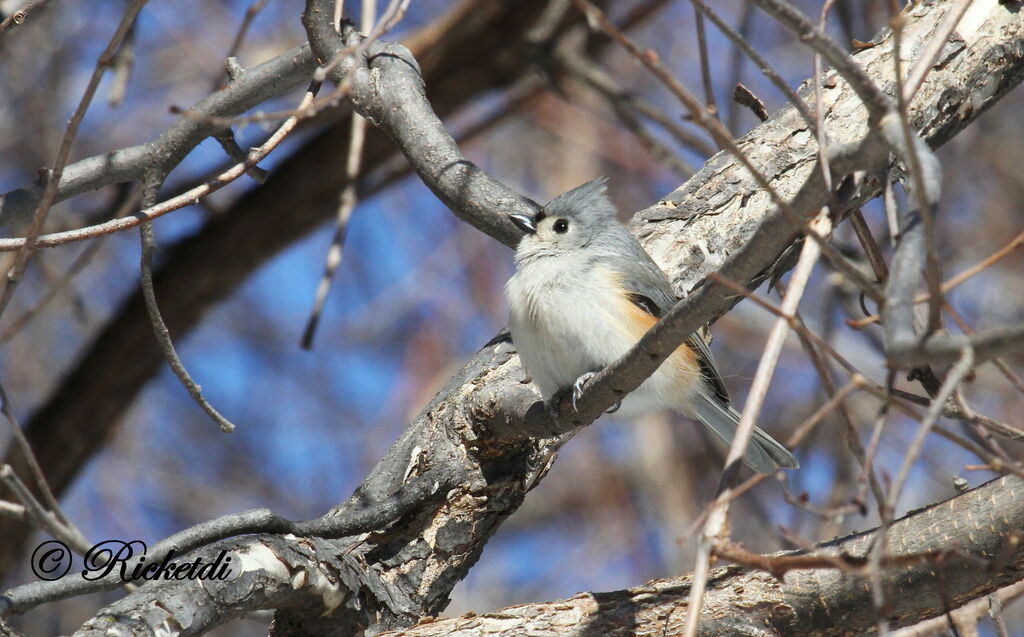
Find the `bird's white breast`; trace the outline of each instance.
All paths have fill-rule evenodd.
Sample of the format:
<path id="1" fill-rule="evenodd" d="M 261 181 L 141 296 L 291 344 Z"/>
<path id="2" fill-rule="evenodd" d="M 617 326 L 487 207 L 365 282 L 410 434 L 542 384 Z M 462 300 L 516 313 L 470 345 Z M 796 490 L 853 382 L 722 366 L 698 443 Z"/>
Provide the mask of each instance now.
<path id="1" fill-rule="evenodd" d="M 633 346 L 644 328 L 630 322 L 632 314 L 623 307 L 629 305 L 615 274 L 600 264 L 570 263 L 571 257 L 540 259 L 523 264 L 505 287 L 510 309 L 510 331 L 523 365 L 547 402 L 559 389 L 568 389 L 583 373 L 599 370 L 618 359 Z M 663 406 L 672 406 L 684 397 L 673 367 L 669 362 L 623 402 L 623 412 L 647 411 Z"/>

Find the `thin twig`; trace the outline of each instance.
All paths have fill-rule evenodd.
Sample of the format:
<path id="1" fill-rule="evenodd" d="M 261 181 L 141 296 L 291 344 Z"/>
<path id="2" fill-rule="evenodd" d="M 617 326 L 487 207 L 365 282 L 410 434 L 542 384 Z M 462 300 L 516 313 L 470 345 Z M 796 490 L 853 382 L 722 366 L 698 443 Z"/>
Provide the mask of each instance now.
<path id="1" fill-rule="evenodd" d="M 79 274 L 89 265 L 105 244 L 104 237 L 100 237 L 86 246 L 67 268 L 64 274 L 50 284 L 45 294 L 32 306 L 17 316 L 0 336 L 0 344 L 8 342 L 30 323 L 38 314 L 64 290 L 69 287 L 74 278 Z M 138 204 L 141 192 L 138 188 L 133 188 L 131 192 L 118 207 L 112 218 L 118 219 L 123 217 L 133 210 Z"/>
<path id="2" fill-rule="evenodd" d="M 871 266 L 876 278 L 876 282 L 884 284 L 888 277 L 888 268 L 879 246 L 875 240 L 860 208 L 852 211 L 848 218 Z"/>
<path id="3" fill-rule="evenodd" d="M 107 100 L 108 105 L 112 108 L 118 108 L 122 103 L 126 94 L 128 84 L 135 61 L 135 50 L 136 22 L 133 22 L 111 62 L 112 74 Z"/>
<path id="4" fill-rule="evenodd" d="M 828 214 L 833 217 L 840 214 L 837 197 L 833 185 L 829 159 L 828 144 L 828 138 L 824 125 L 824 105 L 822 81 L 822 62 L 820 53 L 816 50 L 813 57 L 813 83 L 815 102 L 815 129 L 818 146 L 818 167 L 821 172 L 824 185 L 828 194 L 829 208 Z M 820 13 L 819 30 L 824 32 L 828 14 L 834 0 L 827 0 L 823 3 Z"/>
<path id="5" fill-rule="evenodd" d="M 0 515 L 23 522 L 27 520 L 27 512 L 24 505 L 14 503 L 3 500 L 0 500 Z"/>
<path id="6" fill-rule="evenodd" d="M 302 335 L 300 345 L 304 350 L 311 350 L 317 327 L 337 269 L 343 257 L 343 246 L 350 218 L 357 202 L 356 183 L 360 173 L 367 127 L 367 120 L 355 112 L 351 117 L 349 148 L 345 170 L 345 184 L 341 192 L 333 237 L 325 259 L 324 270 L 316 291 L 313 307 Z M 362 0 L 361 31 L 368 32 L 372 29 L 377 10 L 376 0 Z"/>
<path id="7" fill-rule="evenodd" d="M 1024 393 L 1024 380 L 1013 371 L 1005 361 L 998 357 L 994 357 L 990 360 L 1004 376 L 1019 392 Z M 944 305 L 944 309 L 963 332 L 968 335 L 976 333 L 966 322 L 951 304 L 947 302 Z"/>
<path id="8" fill-rule="evenodd" d="M 942 292 L 947 293 L 955 287 L 1006 257 L 1014 250 L 1024 244 L 1024 232 L 1021 232 L 1005 246 L 988 256 L 980 262 L 957 275 L 942 284 Z"/>
<path id="9" fill-rule="evenodd" d="M 168 330 L 160 312 L 153 283 L 152 266 L 152 259 L 157 247 L 151 221 L 145 221 L 140 226 L 141 257 L 140 262 L 140 286 L 142 290 L 146 308 L 156 337 L 164 357 L 177 378 L 195 401 L 219 426 L 224 433 L 233 432 L 236 426 L 219 413 L 204 397 L 200 386 L 192 379 L 177 353 Z M 155 175 L 143 185 L 143 205 L 154 200 L 163 178 Z"/>
<path id="10" fill-rule="evenodd" d="M 241 50 L 246 37 L 253 21 L 266 5 L 267 0 L 257 0 L 248 6 L 242 20 L 225 57 L 226 61 L 224 72 L 220 75 L 214 83 L 214 89 L 224 88 L 229 82 L 236 80 L 235 73 L 241 73 L 241 68 L 238 64 L 236 58 Z"/>
<path id="11" fill-rule="evenodd" d="M 730 73 L 728 86 L 736 87 L 743 82 L 743 73 L 744 61 L 749 55 L 742 48 L 737 40 L 749 45 L 748 38 L 753 22 L 754 8 L 751 3 L 743 2 L 740 9 L 739 26 L 734 31 L 730 25 L 729 30 L 733 32 L 734 38 L 726 34 L 734 44 L 730 61 Z M 730 105 L 727 123 L 728 130 L 736 131 L 739 127 L 739 116 L 741 112 L 734 100 Z M 783 83 L 784 87 L 789 88 L 788 84 Z"/>
<path id="12" fill-rule="evenodd" d="M 877 479 L 871 470 L 881 444 L 881 438 L 889 422 L 890 410 L 890 400 L 883 400 L 879 406 L 874 425 L 864 453 L 864 463 L 857 479 L 859 492 L 866 493 L 869 486 L 876 498 L 876 504 L 879 510 L 879 518 L 882 519 L 886 515 L 885 498 Z M 887 382 L 886 387 L 892 386 Z"/>
<path id="13" fill-rule="evenodd" d="M 68 528 L 75 528 L 70 519 L 66 516 L 52 492 L 37 459 L 14 414 L 4 385 L 0 382 L 0 410 L 8 423 L 11 435 L 20 452 L 35 485 L 49 509 L 55 517 L 56 522 Z M 29 507 L 29 503 L 23 501 L 24 506 Z"/>
<path id="14" fill-rule="evenodd" d="M 765 399 L 786 336 L 789 330 L 789 321 L 780 317 L 773 325 L 755 375 L 725 462 L 725 475 L 735 470 L 744 455 Z M 723 484 L 701 536 L 687 608 L 689 609 L 684 630 L 685 637 L 696 637 L 713 545 L 727 532 L 729 493 L 733 486 L 723 476 Z M 809 241 L 804 243 L 781 307 L 783 313 L 791 316 L 795 313 L 814 266 L 820 255 L 817 243 Z M 823 209 L 812 224 L 812 230 L 827 235 L 831 228 L 827 209 Z"/>
<path id="15" fill-rule="evenodd" d="M 0 482 L 13 492 L 18 501 L 23 505 L 26 518 L 38 527 L 55 538 L 67 543 L 74 550 L 80 554 L 86 553 L 89 549 L 89 543 L 77 530 L 73 532 L 58 519 L 54 512 L 47 510 L 14 472 L 10 465 L 5 464 L 0 467 Z"/>
<path id="16" fill-rule="evenodd" d="M 635 119 L 634 112 L 652 121 L 675 138 L 678 143 L 704 157 L 709 157 L 715 153 L 715 148 L 707 144 L 704 139 L 683 127 L 653 104 L 627 91 L 609 74 L 588 58 L 574 52 L 566 50 L 556 52 L 555 61 L 566 68 L 583 82 L 606 98 L 620 116 L 627 112 L 631 118 Z M 687 174 L 693 174 L 693 169 Z"/>
<path id="17" fill-rule="evenodd" d="M 763 555 L 752 552 L 731 541 L 722 541 L 715 545 L 715 555 L 738 564 L 767 572 L 780 579 L 790 570 L 838 570 L 845 573 L 863 576 L 866 572 L 866 562 L 864 558 L 846 554 L 837 555 L 818 552 L 806 554 Z M 896 567 L 935 561 L 941 556 L 936 550 L 922 553 L 890 556 L 882 564 L 886 567 Z M 813 546 L 807 550 L 813 551 Z"/>
<path id="18" fill-rule="evenodd" d="M 852 393 L 860 388 L 862 378 L 858 373 L 833 396 L 826 401 L 800 424 L 794 430 L 785 443 L 788 448 L 796 448 L 806 436 Z M 729 496 L 729 502 L 733 501 L 745 494 L 763 481 L 769 478 L 769 474 L 755 474 L 733 489 Z M 703 527 L 716 505 L 717 500 L 707 506 L 682 535 L 682 541 L 687 540 Z"/>
<path id="19" fill-rule="evenodd" d="M 703 13 L 695 7 L 694 12 L 695 26 L 697 37 L 701 75 L 705 96 L 705 102 L 707 110 L 712 113 L 717 115 L 718 111 L 712 82 Z"/>
<path id="20" fill-rule="evenodd" d="M 979 422 L 978 416 L 972 408 L 963 394 L 962 388 L 957 388 L 948 402 L 949 404 L 943 413 L 951 411 L 950 407 L 954 407 L 962 416 L 961 420 L 969 425 L 971 429 L 984 445 L 996 455 L 1005 461 L 1012 462 L 1012 458 L 990 429 Z"/>
<path id="21" fill-rule="evenodd" d="M 872 468 L 872 457 L 866 451 L 860 440 L 859 434 L 848 409 L 841 400 L 837 405 L 835 410 L 843 423 L 846 433 L 847 444 L 851 452 L 861 467 L 861 471 L 868 479 L 865 483 L 870 485 L 877 502 L 881 503 L 884 499 L 884 494 Z M 808 336 L 809 329 L 794 330 L 818 374 L 826 394 L 830 399 L 836 395 L 837 391 L 835 383 L 830 374 L 828 369 L 817 348 Z M 864 498 L 861 494 L 856 499 L 860 505 L 864 507 Z"/>
<path id="22" fill-rule="evenodd" d="M 733 290 L 779 318 L 787 321 L 792 329 L 802 337 L 813 343 L 850 374 L 851 381 L 860 389 L 867 390 L 880 399 L 884 405 L 894 405 L 910 417 L 920 422 L 922 416 L 895 398 L 899 398 L 923 405 L 931 404 L 929 399 L 890 388 L 892 378 L 884 387 L 868 380 L 862 373 L 841 355 L 828 343 L 796 319 L 794 315 L 786 314 L 781 309 L 762 297 L 747 290 L 739 284 L 716 273 L 710 273 L 709 278 L 720 284 Z M 996 470 L 1006 470 L 1024 477 L 1024 470 L 1006 464 L 973 443 L 937 427 L 936 432 L 988 462 Z M 975 413 L 973 421 L 1009 439 L 1024 439 L 1024 432 Z M 880 416 L 865 456 L 870 460 L 876 451 L 885 415 L 884 411 Z M 968 419 L 966 415 L 957 410 L 955 405 L 948 402 L 943 408 L 943 416 L 963 420 Z M 787 443 L 792 448 L 799 442 L 795 433 Z M 753 484 L 758 483 L 755 476 Z"/>
<path id="23" fill-rule="evenodd" d="M 982 459 L 986 464 L 986 470 L 1002 473 L 1011 473 L 1024 479 L 1024 466 L 1019 463 L 1009 463 L 996 456 L 974 442 L 935 423 L 932 430 L 938 435 L 950 441 Z M 909 404 L 905 394 L 896 390 L 888 391 L 883 387 L 871 382 L 865 382 L 861 387 L 881 400 L 895 407 L 912 419 L 919 421 L 923 420 L 923 416 Z M 957 417 L 948 413 L 944 406 L 942 415 Z M 911 404 L 919 404 L 914 399 Z"/>
<path id="24" fill-rule="evenodd" d="M 256 17 L 266 5 L 267 0 L 257 0 L 251 4 L 247 8 L 242 21 L 225 58 L 232 58 L 237 56 L 241 49 L 250 27 Z M 219 80 L 218 85 L 222 85 L 229 79 L 226 72 Z"/>
<path id="25" fill-rule="evenodd" d="M 878 124 L 893 108 L 893 102 L 871 79 L 860 64 L 826 33 L 819 29 L 799 10 L 784 0 L 750 0 L 782 24 L 794 32 L 802 43 L 821 54 L 846 81 L 858 96 L 868 112 L 869 124 Z"/>
<path id="26" fill-rule="evenodd" d="M 354 79 L 350 74 L 346 74 L 333 91 L 320 99 L 296 108 L 227 117 L 215 116 L 197 113 L 175 106 L 170 107 L 171 112 L 196 119 L 210 126 L 220 127 L 280 120 L 295 117 L 301 120 L 312 118 L 327 109 L 336 107 L 349 93 Z M 313 77 L 314 81 L 323 82 L 331 71 L 339 66 L 358 59 L 385 33 L 401 20 L 405 13 L 411 0 L 392 0 L 385 14 L 374 33 L 363 37 L 358 43 L 344 47 L 326 64 L 316 68 Z M 386 22 L 385 29 L 379 26 Z"/>
<path id="27" fill-rule="evenodd" d="M 943 296 L 947 294 L 961 284 L 1008 256 L 1017 248 L 1024 244 L 1024 232 L 1021 232 L 1005 246 L 990 255 L 981 261 L 946 281 L 942 282 L 940 289 Z M 853 322 L 852 325 L 858 329 L 881 320 L 879 314 L 873 314 Z M 932 298 L 930 292 L 921 292 L 912 299 L 914 304 L 924 303 Z M 963 330 L 967 333 L 971 331 Z"/>
<path id="28" fill-rule="evenodd" d="M 141 254 L 140 265 L 140 285 L 142 289 L 146 307 L 153 327 L 155 336 L 170 367 L 184 387 L 196 402 L 220 427 L 226 433 L 233 431 L 236 427 L 218 412 L 202 395 L 201 387 L 191 378 L 175 350 L 170 334 L 159 310 L 152 277 L 152 255 L 157 250 L 150 219 L 144 219 L 140 227 Z M 143 186 L 143 205 L 147 205 L 156 198 L 162 177 L 155 174 L 147 178 Z M 284 123 L 272 137 L 277 139 L 275 146 L 298 122 L 298 117 L 292 117 Z M 314 83 L 305 93 L 302 102 L 307 103 L 312 100 L 319 87 L 319 83 Z M 244 170 L 249 161 L 236 165 Z M 271 143 L 269 139 L 264 147 Z"/>
<path id="29" fill-rule="evenodd" d="M 226 128 L 212 135 L 231 160 L 239 163 L 244 162 L 246 158 L 246 153 L 239 147 L 232 128 Z M 256 183 L 261 184 L 265 183 L 269 175 L 267 171 L 257 166 L 252 166 L 246 172 Z"/>
<path id="30" fill-rule="evenodd" d="M 69 122 L 64 134 L 52 169 L 49 173 L 43 193 L 25 239 L 20 247 L 12 265 L 6 274 L 6 278 L 0 298 L 0 316 L 5 311 L 14 292 L 24 273 L 51 207 L 55 200 L 56 193 L 80 125 L 92 101 L 102 77 L 109 65 L 114 53 L 131 26 L 146 0 L 131 0 L 121 20 L 106 47 L 98 58 L 87 86 Z"/>
<path id="31" fill-rule="evenodd" d="M 702 0 L 690 0 L 696 9 L 707 18 L 745 55 L 756 65 L 761 72 L 787 99 L 797 110 L 812 131 L 816 126 L 814 119 L 803 100 L 792 89 L 768 61 L 754 48 L 743 34 L 743 26 L 738 33 Z M 750 3 L 744 3 L 744 12 L 743 24 L 748 24 L 753 16 Z"/>
<path id="32" fill-rule="evenodd" d="M 882 176 L 883 189 L 882 196 L 886 222 L 889 231 L 890 247 L 895 249 L 899 235 L 898 207 L 895 194 L 893 173 L 893 169 L 889 167 Z"/>
<path id="33" fill-rule="evenodd" d="M 737 283 L 712 272 L 710 278 L 736 291 L 779 318 L 787 321 L 789 325 L 797 334 L 822 378 L 826 391 L 834 387 L 824 363 L 817 354 L 819 348 L 825 352 L 851 375 L 850 383 L 856 388 L 865 387 L 868 383 L 864 376 L 826 341 L 812 331 L 795 315 L 790 315 L 758 295 L 747 290 Z M 857 501 L 865 501 L 864 495 L 869 485 L 880 508 L 884 505 L 885 496 L 877 479 L 871 470 L 885 420 L 885 408 L 888 403 L 884 402 L 880 415 L 867 449 L 863 448 L 842 400 L 848 390 L 844 389 L 837 394 L 830 393 L 831 398 L 827 404 L 829 412 L 821 412 L 821 417 L 838 409 L 846 422 L 849 443 L 852 451 L 863 467 L 858 480 L 859 485 Z M 807 434 L 799 428 L 787 442 L 788 446 L 793 447 Z M 810 417 L 805 425 L 812 426 L 818 421 Z"/>
<path id="34" fill-rule="evenodd" d="M 708 273 L 708 278 L 732 290 L 750 300 L 775 316 L 787 322 L 790 328 L 800 333 L 817 347 L 828 353 L 831 358 L 848 372 L 851 376 L 861 374 L 861 372 L 818 335 L 808 329 L 798 320 L 794 314 L 788 313 L 761 296 L 748 290 L 738 283 L 727 278 L 717 272 Z"/>
<path id="35" fill-rule="evenodd" d="M 245 161 L 237 164 L 205 183 L 160 203 L 140 211 L 129 217 L 109 221 L 79 229 L 38 236 L 36 247 L 47 248 L 109 234 L 134 227 L 146 221 L 150 221 L 178 209 L 194 204 L 201 198 L 224 187 L 248 171 L 278 146 L 288 134 L 292 132 L 300 120 L 300 115 L 294 115 L 287 120 L 260 146 L 250 151 Z M 0 239 L 0 252 L 16 250 L 26 244 L 27 239 L 23 238 Z M 319 83 L 314 83 L 303 98 L 303 103 L 308 103 L 319 87 Z"/>
<path id="36" fill-rule="evenodd" d="M 988 614 L 992 617 L 992 604 L 990 600 L 995 599 L 999 605 L 1011 602 L 1024 595 L 1024 581 L 1020 581 L 995 592 L 988 596 L 971 601 L 952 611 L 954 619 L 967 618 L 976 619 Z M 942 615 L 890 633 L 890 637 L 931 637 L 946 634 L 949 628 L 947 616 Z M 1000 633 L 999 624 L 995 623 L 997 637 L 1009 637 L 1008 634 Z M 997 621 L 993 616 L 993 622 Z"/>
<path id="37" fill-rule="evenodd" d="M 907 450 L 899 472 L 889 491 L 886 502 L 886 510 L 888 514 L 881 522 L 880 530 L 870 556 L 873 588 L 877 596 L 883 594 L 881 586 L 881 563 L 884 559 L 887 549 L 887 534 L 891 519 L 912 467 L 923 449 L 925 440 L 943 411 L 943 407 L 955 388 L 974 366 L 974 354 L 970 348 L 963 350 L 960 360 L 950 370 L 937 396 L 933 400 Z M 888 630 L 888 622 L 884 612 L 879 612 L 879 632 L 884 635 Z M 876 608 L 882 611 L 884 607 L 884 600 L 881 601 L 876 597 Z"/>
<path id="38" fill-rule="evenodd" d="M 50 0 L 31 0 L 22 7 L 0 22 L 0 34 L 14 27 L 24 23 L 32 12 L 45 4 Z"/>
<path id="39" fill-rule="evenodd" d="M 588 87 L 604 98 L 619 120 L 647 149 L 651 156 L 685 178 L 693 175 L 697 171 L 682 159 L 665 144 L 648 130 L 639 117 L 643 115 L 660 125 L 673 135 L 678 141 L 705 156 L 709 156 L 715 152 L 713 148 L 707 146 L 703 141 L 676 124 L 656 107 L 637 98 L 623 89 L 612 77 L 583 56 L 568 52 L 558 52 L 555 60 L 563 65 Z"/>

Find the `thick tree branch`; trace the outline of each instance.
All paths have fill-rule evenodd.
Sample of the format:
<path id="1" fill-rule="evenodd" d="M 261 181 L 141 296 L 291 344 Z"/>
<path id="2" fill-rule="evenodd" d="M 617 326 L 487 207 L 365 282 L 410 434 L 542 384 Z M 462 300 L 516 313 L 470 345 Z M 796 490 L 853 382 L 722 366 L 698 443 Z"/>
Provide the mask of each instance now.
<path id="1" fill-rule="evenodd" d="M 335 512 L 313 520 L 293 521 L 280 517 L 266 509 L 257 509 L 213 519 L 177 533 L 155 544 L 146 554 L 149 563 L 159 563 L 172 553 L 179 558 L 190 552 L 238 535 L 255 534 L 296 535 L 327 540 L 343 538 L 382 529 L 417 510 L 429 501 L 438 499 L 446 494 L 451 485 L 443 468 L 417 477 L 380 501 L 368 502 L 353 497 L 346 512 Z M 92 579 L 66 577 L 58 580 L 36 582 L 12 589 L 0 596 L 0 617 L 24 613 L 40 605 L 75 596 L 119 588 L 124 582 L 116 577 Z"/>
<path id="2" fill-rule="evenodd" d="M 364 38 L 351 23 L 343 22 L 341 34 L 335 31 L 333 23 L 333 2 L 329 0 L 308 0 L 302 19 L 315 55 L 322 66 L 341 58 L 328 75 L 337 84 L 346 83 L 349 87 L 349 96 L 357 112 L 390 135 L 424 182 L 457 216 L 509 246 L 514 246 L 522 234 L 508 218 L 509 213 L 532 214 L 539 207 L 488 175 L 464 156 L 427 99 L 419 66 L 409 50 L 398 44 L 373 41 L 366 46 L 362 60 L 352 60 L 345 52 L 360 45 Z"/>
<path id="3" fill-rule="evenodd" d="M 1021 579 L 1024 560 L 1021 529 L 1024 525 L 1024 480 L 1008 475 L 946 501 L 908 515 L 893 524 L 887 538 L 893 558 L 921 556 L 901 566 L 890 566 L 884 574 L 887 589 L 905 592 L 892 598 L 892 625 L 905 626 L 945 613 L 944 598 L 954 608 Z M 725 635 L 740 637 L 806 636 L 853 637 L 872 633 L 875 622 L 870 593 L 862 573 L 849 570 L 791 570 L 779 579 L 767 572 L 731 566 L 711 571 L 698 634 L 707 637 Z M 636 588 L 604 593 L 582 593 L 566 600 L 516 606 L 489 614 L 426 622 L 391 636 L 414 637 L 447 636 L 460 637 L 496 637 L 528 634 L 540 637 L 615 636 L 654 634 L 670 637 L 681 635 L 687 614 L 686 601 L 691 582 L 688 576 L 666 580 L 657 580 Z M 838 558 L 852 564 L 864 560 L 875 540 L 876 530 L 852 535 L 819 545 L 813 554 Z"/>

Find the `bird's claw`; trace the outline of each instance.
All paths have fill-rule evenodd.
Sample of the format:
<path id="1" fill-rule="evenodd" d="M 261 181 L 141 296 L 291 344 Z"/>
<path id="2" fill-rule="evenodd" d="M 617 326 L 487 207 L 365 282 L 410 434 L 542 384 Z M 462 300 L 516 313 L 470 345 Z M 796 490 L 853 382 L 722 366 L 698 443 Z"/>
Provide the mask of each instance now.
<path id="1" fill-rule="evenodd" d="M 578 399 L 582 396 L 584 388 L 589 381 L 596 375 L 596 372 L 587 372 L 580 376 L 574 383 L 572 391 L 572 404 L 574 411 L 578 412 L 577 403 Z"/>
<path id="2" fill-rule="evenodd" d="M 598 374 L 595 372 L 587 372 L 580 376 L 575 382 L 572 389 L 572 404 L 574 411 L 578 412 L 577 403 L 578 399 L 582 396 L 584 388 L 589 381 Z M 617 412 L 621 406 L 621 400 L 615 403 L 612 407 L 608 409 L 605 413 L 609 414 Z"/>

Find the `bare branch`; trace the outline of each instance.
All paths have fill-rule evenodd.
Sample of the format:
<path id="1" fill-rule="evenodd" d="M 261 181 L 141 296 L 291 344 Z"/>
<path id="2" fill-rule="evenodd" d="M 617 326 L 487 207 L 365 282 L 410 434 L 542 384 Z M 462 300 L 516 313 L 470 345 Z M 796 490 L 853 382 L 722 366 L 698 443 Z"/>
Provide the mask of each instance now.
<path id="1" fill-rule="evenodd" d="M 14 27 L 24 23 L 32 12 L 46 4 L 50 0 L 30 0 L 23 6 L 14 12 L 9 16 L 0 22 L 0 34 L 1 34 Z"/>
<path id="2" fill-rule="evenodd" d="M 343 244 L 351 215 L 356 205 L 356 181 L 360 173 L 367 125 L 366 119 L 354 113 L 351 124 L 348 153 L 345 166 L 346 183 L 341 193 L 335 225 L 335 230 L 324 265 L 324 270 L 317 288 L 312 309 L 300 342 L 302 348 L 308 350 L 312 348 L 313 341 L 323 308 L 330 290 L 334 275 L 342 259 Z M 376 13 L 376 0 L 362 0 L 362 31 L 368 32 L 372 31 Z M 336 6 L 340 11 L 341 3 Z"/>
<path id="3" fill-rule="evenodd" d="M 691 0 L 691 2 L 698 11 L 712 21 L 716 26 L 727 38 L 733 42 L 737 49 L 749 58 L 772 84 L 784 95 L 792 106 L 798 111 L 811 130 L 815 130 L 816 122 L 803 100 L 793 91 L 785 81 L 771 65 L 747 40 L 741 33 L 735 30 L 719 16 L 702 0 Z M 744 10 L 749 12 L 751 5 L 745 3 Z M 750 16 L 746 12 L 744 16 Z"/>
<path id="4" fill-rule="evenodd" d="M 426 99 L 418 65 L 407 49 L 399 45 L 373 42 L 367 48 L 364 58 L 358 61 L 346 59 L 329 73 L 334 83 L 351 82 L 350 96 L 355 110 L 393 137 L 426 185 L 459 217 L 507 245 L 514 246 L 522 234 L 508 218 L 511 213 L 534 213 L 539 207 L 493 179 L 464 157 Z M 332 26 L 333 4 L 328 0 L 308 0 L 302 20 L 319 61 L 335 60 L 344 49 L 357 45 L 363 38 L 350 24 L 345 24 L 340 35 Z M 371 82 L 371 74 L 376 78 L 387 78 L 385 82 Z M 403 109 L 393 109 L 386 105 L 402 103 Z"/>
<path id="5" fill-rule="evenodd" d="M 725 462 L 722 481 L 715 505 L 702 533 L 694 575 L 694 579 L 687 606 L 698 611 L 688 614 L 684 634 L 688 637 L 694 637 L 697 633 L 712 550 L 718 541 L 727 534 L 727 522 L 733 479 L 729 473 L 735 474 L 745 453 L 762 407 L 789 328 L 789 321 L 784 317 L 794 315 L 812 271 L 820 255 L 817 244 L 811 241 L 804 243 L 794 272 L 780 308 L 783 316 L 777 319 L 770 332 Z M 812 230 L 826 236 L 831 233 L 831 223 L 827 209 L 822 209 L 818 217 L 812 224 Z"/>
<path id="6" fill-rule="evenodd" d="M 204 397 L 200 386 L 192 379 L 176 351 L 169 332 L 160 312 L 153 283 L 152 260 L 157 247 L 151 221 L 144 221 L 140 226 L 141 255 L 140 262 L 140 281 L 155 336 L 172 371 L 193 399 L 218 425 L 223 433 L 232 433 L 236 426 L 218 412 Z M 155 177 L 144 183 L 142 200 L 144 204 L 153 201 L 162 181 L 162 177 Z"/>
<path id="7" fill-rule="evenodd" d="M 0 316 L 4 312 L 25 270 L 57 193 L 57 187 L 61 180 L 79 127 L 90 105 L 100 82 L 116 50 L 134 22 L 137 15 L 147 0 L 130 0 L 124 15 L 97 61 L 83 95 L 71 117 L 60 144 L 52 170 L 48 174 L 47 180 L 23 245 L 20 247 L 13 263 L 6 273 L 6 279 L 0 294 Z"/>
<path id="8" fill-rule="evenodd" d="M 885 569 L 886 586 L 896 590 L 920 592 L 892 599 L 894 626 L 908 626 L 944 613 L 943 600 L 935 585 L 935 572 L 940 569 L 945 575 L 948 598 L 955 607 L 973 598 L 964 585 L 979 585 L 990 593 L 1016 581 L 1021 575 L 1005 568 L 998 573 L 987 572 L 984 566 L 1000 551 L 1013 550 L 1010 562 L 1021 560 L 1021 544 L 1015 542 L 1024 519 L 1024 503 L 1019 496 L 1024 484 L 1020 478 L 1008 476 L 895 521 L 887 537 L 894 554 L 911 562 Z M 790 570 L 782 580 L 762 571 L 728 567 L 713 570 L 699 636 L 737 635 L 746 637 L 815 634 L 821 627 L 822 617 L 827 617 L 829 634 L 838 637 L 852 637 L 870 633 L 874 627 L 870 598 L 862 577 L 836 570 Z M 440 634 L 461 637 L 501 637 L 526 634 L 557 634 L 563 637 L 621 634 L 624 625 L 633 633 L 680 637 L 688 614 L 686 601 L 692 576 L 653 581 L 629 590 L 600 593 L 582 593 L 566 600 L 515 606 L 484 615 L 460 617 L 426 622 L 388 636 L 393 637 L 429 637 Z M 817 545 L 821 559 L 863 561 L 878 535 L 877 529 Z M 949 528 L 945 516 L 956 516 L 974 538 L 950 553 L 941 535 Z M 744 605 L 742 599 L 753 594 L 764 603 Z M 803 553 L 776 553 L 771 558 Z M 943 556 L 937 559 L 921 559 L 925 555 Z M 1011 520 L 1000 519 L 1007 510 Z M 996 501 L 982 501 L 992 495 Z"/>
<path id="9" fill-rule="evenodd" d="M 153 141 L 74 162 L 66 167 L 53 195 L 55 202 L 112 184 L 140 180 L 149 168 L 156 166 L 169 173 L 198 143 L 225 127 L 211 125 L 191 115 L 230 116 L 244 112 L 271 98 L 282 94 L 309 81 L 315 66 L 307 44 L 294 48 L 255 68 L 248 70 L 244 76 L 196 103 L 172 126 Z M 38 185 L 21 187 L 0 197 L 0 225 L 10 225 L 25 220 L 39 205 L 44 189 Z"/>
<path id="10" fill-rule="evenodd" d="M 751 0 L 760 8 L 796 34 L 802 42 L 824 57 L 832 66 L 850 85 L 857 94 L 868 112 L 870 122 L 877 123 L 894 108 L 893 101 L 881 91 L 859 63 L 826 33 L 818 28 L 797 9 L 784 0 Z"/>
<path id="11" fill-rule="evenodd" d="M 116 218 L 109 221 L 79 229 L 48 234 L 39 236 L 35 243 L 36 247 L 53 247 L 67 243 L 103 236 L 131 228 L 192 204 L 203 197 L 222 188 L 249 171 L 271 152 L 292 132 L 299 122 L 299 117 L 295 114 L 287 120 L 260 146 L 251 150 L 243 162 L 237 164 L 203 184 L 165 201 L 148 207 L 129 217 Z M 0 239 L 0 252 L 17 250 L 26 244 L 27 239 Z"/>
<path id="12" fill-rule="evenodd" d="M 397 491 L 376 502 L 368 502 L 354 495 L 348 510 L 332 512 L 322 517 L 305 521 L 291 521 L 276 515 L 266 509 L 258 509 L 220 517 L 199 524 L 174 534 L 155 544 L 147 553 L 149 562 L 160 561 L 172 552 L 180 556 L 213 543 L 240 535 L 265 533 L 294 535 L 328 540 L 345 538 L 380 529 L 412 513 L 425 504 L 445 495 L 450 484 L 442 473 L 427 473 L 412 480 Z M 109 590 L 125 583 L 116 577 L 87 580 L 82 578 L 70 577 L 55 581 L 31 583 L 8 590 L 0 598 L 0 617 L 24 613 L 40 605 L 79 595 Z"/>

